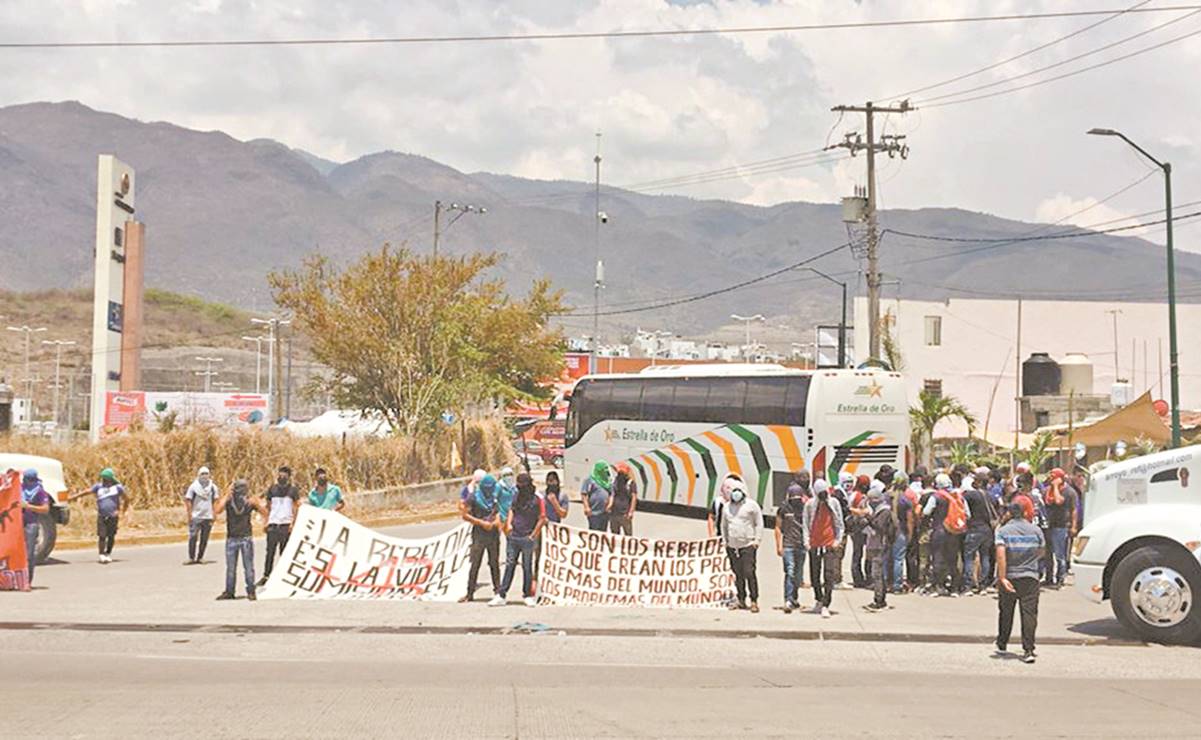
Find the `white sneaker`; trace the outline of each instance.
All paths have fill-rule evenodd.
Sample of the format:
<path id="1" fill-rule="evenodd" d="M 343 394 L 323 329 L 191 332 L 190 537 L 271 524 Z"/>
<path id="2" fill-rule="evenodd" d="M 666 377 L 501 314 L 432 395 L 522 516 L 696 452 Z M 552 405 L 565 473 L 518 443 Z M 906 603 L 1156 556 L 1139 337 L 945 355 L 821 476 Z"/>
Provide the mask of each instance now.
<path id="1" fill-rule="evenodd" d="M 104 564 L 107 562 L 106 557 L 105 555 L 101 554 L 98 558 L 98 563 L 100 564 Z"/>
<path id="2" fill-rule="evenodd" d="M 488 606 L 493 607 L 503 606 L 506 605 L 506 598 L 496 595 L 488 602 Z"/>
<path id="3" fill-rule="evenodd" d="M 536 598 L 531 596 L 524 598 L 524 604 L 528 607 L 534 607 L 538 604 Z"/>
<path id="4" fill-rule="evenodd" d="M 821 617 L 827 619 L 831 617 L 831 613 L 828 607 L 822 607 L 821 612 Z"/>

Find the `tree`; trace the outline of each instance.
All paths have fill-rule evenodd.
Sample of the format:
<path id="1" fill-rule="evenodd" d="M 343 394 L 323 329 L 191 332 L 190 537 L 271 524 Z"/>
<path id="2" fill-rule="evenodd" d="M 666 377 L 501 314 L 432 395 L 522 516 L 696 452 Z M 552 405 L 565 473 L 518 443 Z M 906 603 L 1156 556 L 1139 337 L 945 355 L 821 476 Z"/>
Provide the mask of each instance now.
<path id="1" fill-rule="evenodd" d="M 1049 448 L 1054 436 L 1049 430 L 1038 433 L 1031 441 L 1029 448 L 1023 453 L 1024 461 L 1029 464 L 1033 473 L 1037 475 L 1042 472 L 1047 460 L 1052 456 Z"/>
<path id="2" fill-rule="evenodd" d="M 547 325 L 550 317 L 562 311 L 562 296 L 545 280 L 536 280 L 524 300 L 510 299 L 501 280 L 483 278 L 483 273 L 498 264 L 500 255 L 477 253 L 460 256 L 418 256 L 407 249 L 384 246 L 339 271 L 325 256 L 308 257 L 298 271 L 272 273 L 269 278 L 277 305 L 293 312 L 296 327 L 310 338 L 314 358 L 332 370 L 310 390 L 328 392 L 337 406 L 380 415 L 395 433 L 413 434 L 436 425 L 442 412 L 482 400 L 542 399 L 550 393 L 540 382 L 557 375 L 562 363 L 563 337 Z"/>
<path id="3" fill-rule="evenodd" d="M 977 421 L 974 415 L 959 401 L 953 397 L 930 393 L 924 389 L 919 393 L 918 404 L 909 409 L 913 444 L 917 457 L 926 461 L 928 465 L 933 465 L 933 442 L 935 430 L 939 423 L 947 419 L 954 418 L 962 419 L 969 426 L 969 436 Z"/>

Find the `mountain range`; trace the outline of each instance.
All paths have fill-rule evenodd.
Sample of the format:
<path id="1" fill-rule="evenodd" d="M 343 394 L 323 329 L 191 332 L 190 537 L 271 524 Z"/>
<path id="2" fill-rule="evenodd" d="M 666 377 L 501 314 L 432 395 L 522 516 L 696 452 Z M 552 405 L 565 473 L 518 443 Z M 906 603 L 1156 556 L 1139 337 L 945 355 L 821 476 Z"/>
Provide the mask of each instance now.
<path id="1" fill-rule="evenodd" d="M 590 334 L 597 239 L 593 183 L 535 180 L 494 173 L 465 173 L 417 154 L 385 151 L 338 164 L 268 139 L 241 141 L 219 131 L 198 131 L 163 122 L 143 122 L 72 102 L 21 104 L 0 109 L 0 218 L 10 226 L 0 234 L 0 255 L 11 268 L 0 272 L 0 288 L 24 290 L 91 286 L 97 154 L 113 153 L 136 169 L 138 217 L 147 224 L 146 284 L 264 312 L 272 306 L 265 276 L 272 270 L 297 266 L 305 255 L 318 250 L 343 263 L 388 241 L 425 253 L 432 248 L 434 201 L 468 203 L 488 209 L 485 214 L 443 213 L 440 250 L 450 253 L 486 248 L 506 255 L 497 273 L 521 294 L 534 276 L 549 276 L 578 310 L 562 320 L 568 334 Z M 791 202 L 766 207 L 602 187 L 600 207 L 609 217 L 599 230 L 599 250 L 606 267 L 602 330 L 616 335 L 640 327 L 704 334 L 729 324 L 730 313 L 761 313 L 798 331 L 838 318 L 839 289 L 810 273 L 791 271 L 738 289 L 651 310 L 633 310 L 718 291 L 787 267 L 849 240 L 838 204 Z M 1072 227 L 1033 224 L 952 208 L 881 211 L 881 265 L 887 281 L 884 294 L 935 299 L 975 295 L 1160 300 L 1165 250 L 1142 239 L 1094 233 L 1080 238 L 1016 242 L 958 242 L 953 239 L 997 239 L 1075 231 Z M 848 248 L 812 262 L 812 266 L 849 283 L 852 295 L 862 290 L 861 262 Z M 1184 299 L 1198 299 L 1187 287 L 1201 279 L 1201 255 L 1179 252 L 1177 266 Z M 949 241 L 910 238 L 894 232 L 942 236 Z"/>

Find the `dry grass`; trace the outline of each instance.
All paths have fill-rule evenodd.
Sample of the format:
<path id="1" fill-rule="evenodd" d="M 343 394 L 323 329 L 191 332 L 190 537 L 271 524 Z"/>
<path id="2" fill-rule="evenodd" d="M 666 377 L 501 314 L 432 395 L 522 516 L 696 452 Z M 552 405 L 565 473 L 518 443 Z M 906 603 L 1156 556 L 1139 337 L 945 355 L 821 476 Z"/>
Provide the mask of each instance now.
<path id="1" fill-rule="evenodd" d="M 457 427 L 420 440 L 399 438 L 338 441 L 327 439 L 297 438 L 282 432 L 246 431 L 229 434 L 207 429 L 189 428 L 165 434 L 143 431 L 109 438 L 96 445 L 82 443 L 59 445 L 40 438 L 12 436 L 3 444 L 7 451 L 47 456 L 62 460 L 68 486 L 77 491 L 92 484 L 103 467 L 112 467 L 131 494 L 131 503 L 136 509 L 151 510 L 175 506 L 201 466 L 209 466 L 216 482 L 224 488 L 236 478 L 247 478 L 253 491 L 263 491 L 273 482 L 278 466 L 286 464 L 292 467 L 294 482 L 303 488 L 312 484 L 312 472 L 318 465 L 329 471 L 330 478 L 347 491 L 374 489 L 453 477 L 477 467 L 493 468 L 512 461 L 513 455 L 505 429 L 499 419 L 468 421 L 465 450 L 459 450 L 464 466 L 453 470 L 449 462 L 452 442 L 462 446 Z"/>

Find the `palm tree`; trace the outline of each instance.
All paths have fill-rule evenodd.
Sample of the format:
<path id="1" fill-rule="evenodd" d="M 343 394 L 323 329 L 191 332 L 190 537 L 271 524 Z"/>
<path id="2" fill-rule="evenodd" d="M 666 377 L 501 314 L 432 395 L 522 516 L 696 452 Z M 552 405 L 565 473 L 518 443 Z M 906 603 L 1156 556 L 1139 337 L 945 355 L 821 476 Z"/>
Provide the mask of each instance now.
<path id="1" fill-rule="evenodd" d="M 959 418 L 968 425 L 970 435 L 977 422 L 976 417 L 955 397 L 931 393 L 924 389 L 919 393 L 918 404 L 911 407 L 909 411 L 915 456 L 929 465 L 933 465 L 933 442 L 935 430 L 939 423 L 949 418 Z"/>

